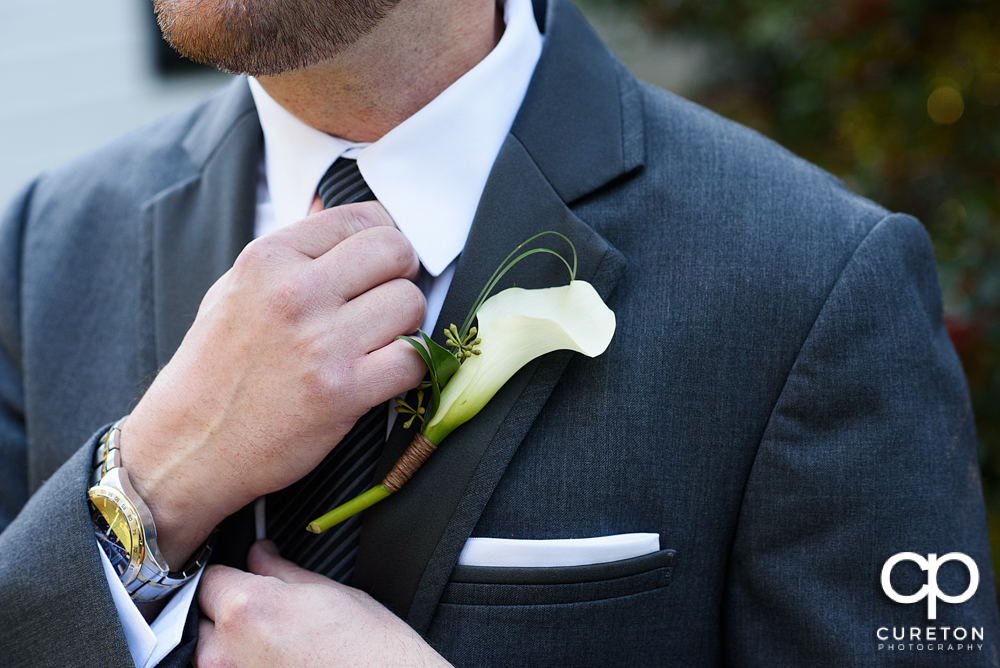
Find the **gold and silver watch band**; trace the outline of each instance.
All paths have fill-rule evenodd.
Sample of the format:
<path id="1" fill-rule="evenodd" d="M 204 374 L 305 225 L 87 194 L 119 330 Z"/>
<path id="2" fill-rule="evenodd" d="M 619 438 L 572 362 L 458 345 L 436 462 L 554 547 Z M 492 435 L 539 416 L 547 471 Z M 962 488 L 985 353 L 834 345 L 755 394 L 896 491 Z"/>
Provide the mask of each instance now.
<path id="1" fill-rule="evenodd" d="M 108 555 L 123 584 L 135 602 L 147 602 L 161 599 L 193 578 L 208 561 L 216 535 L 215 531 L 187 564 L 180 571 L 172 571 L 158 549 L 155 525 L 148 507 L 132 486 L 122 463 L 118 440 L 125 417 L 114 424 L 100 440 L 94 456 L 94 465 L 88 497 L 90 501 L 99 543 Z"/>

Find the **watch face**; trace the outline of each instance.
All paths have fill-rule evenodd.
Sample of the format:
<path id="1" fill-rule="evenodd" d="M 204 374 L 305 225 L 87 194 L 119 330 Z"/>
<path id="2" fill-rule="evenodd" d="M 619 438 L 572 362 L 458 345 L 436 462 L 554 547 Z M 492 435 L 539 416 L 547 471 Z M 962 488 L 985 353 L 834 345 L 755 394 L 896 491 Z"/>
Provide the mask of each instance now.
<path id="1" fill-rule="evenodd" d="M 119 576 L 123 576 L 130 566 L 141 558 L 140 552 L 142 548 L 138 520 L 130 508 L 125 508 L 95 489 L 89 496 L 92 517 L 97 538 Z"/>
<path id="2" fill-rule="evenodd" d="M 110 536 L 103 531 L 107 526 L 106 521 L 103 528 L 100 523 L 103 519 L 94 524 L 97 528 L 96 536 L 98 541 L 108 558 L 117 575 L 121 578 L 129 568 L 129 553 L 124 548 L 113 532 Z"/>

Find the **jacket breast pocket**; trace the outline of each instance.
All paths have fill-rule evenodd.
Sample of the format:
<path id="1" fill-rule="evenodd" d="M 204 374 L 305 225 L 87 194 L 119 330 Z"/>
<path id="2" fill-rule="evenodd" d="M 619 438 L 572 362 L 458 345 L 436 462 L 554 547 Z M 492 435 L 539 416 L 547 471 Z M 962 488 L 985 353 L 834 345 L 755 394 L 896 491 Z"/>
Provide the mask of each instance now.
<path id="1" fill-rule="evenodd" d="M 462 566 L 455 566 L 440 602 L 461 605 L 542 605 L 592 601 L 630 595 L 670 585 L 675 550 L 665 549 L 647 555 L 618 561 L 578 566 L 537 568 Z"/>
<path id="2" fill-rule="evenodd" d="M 673 620 L 669 594 L 675 550 L 665 549 L 642 556 L 599 564 L 559 567 L 501 567 L 455 566 L 426 637 L 430 643 L 457 667 L 546 666 L 662 666 Z"/>

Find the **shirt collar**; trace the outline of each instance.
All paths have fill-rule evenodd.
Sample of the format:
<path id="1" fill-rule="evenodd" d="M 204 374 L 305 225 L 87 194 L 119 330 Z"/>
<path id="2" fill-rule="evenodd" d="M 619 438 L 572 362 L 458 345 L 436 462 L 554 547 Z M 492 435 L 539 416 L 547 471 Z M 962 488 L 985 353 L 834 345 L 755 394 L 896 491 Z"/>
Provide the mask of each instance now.
<path id="1" fill-rule="evenodd" d="M 428 273 L 436 277 L 458 256 L 464 245 L 489 174 L 522 102 L 541 51 L 542 39 L 535 22 L 530 0 L 507 0 L 505 7 L 505 32 L 492 52 L 428 104 L 374 143 L 358 144 L 328 135 L 305 124 L 270 97 L 255 79 L 249 79 L 265 140 L 264 167 L 277 227 L 283 227 L 306 216 L 321 178 L 338 156 L 355 157 L 366 182 L 411 243 Z"/>

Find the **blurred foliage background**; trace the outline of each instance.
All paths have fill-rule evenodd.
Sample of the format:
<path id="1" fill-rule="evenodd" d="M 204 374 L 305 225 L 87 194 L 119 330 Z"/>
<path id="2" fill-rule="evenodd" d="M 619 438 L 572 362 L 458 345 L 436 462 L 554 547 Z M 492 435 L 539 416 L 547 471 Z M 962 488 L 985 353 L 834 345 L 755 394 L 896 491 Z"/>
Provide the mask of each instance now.
<path id="1" fill-rule="evenodd" d="M 799 155 L 841 177 L 851 189 L 893 210 L 909 213 L 922 220 L 934 241 L 948 330 L 965 367 L 975 412 L 995 571 L 1000 575 L 1000 1 L 984 0 L 603 0 L 604 4 L 639 12 L 643 22 L 659 31 L 708 43 L 712 56 L 706 82 L 692 97 L 707 107 L 764 133 Z"/>

